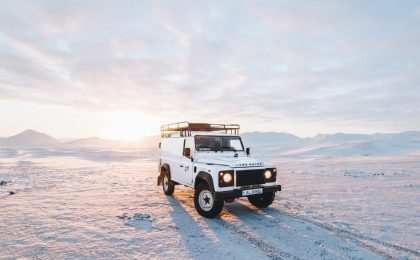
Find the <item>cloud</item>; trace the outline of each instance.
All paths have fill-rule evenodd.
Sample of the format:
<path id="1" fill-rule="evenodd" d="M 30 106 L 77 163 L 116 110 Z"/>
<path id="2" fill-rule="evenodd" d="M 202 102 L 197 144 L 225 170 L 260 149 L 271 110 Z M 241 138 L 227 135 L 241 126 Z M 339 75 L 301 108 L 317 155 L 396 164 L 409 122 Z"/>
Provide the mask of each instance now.
<path id="1" fill-rule="evenodd" d="M 179 1 L 125 2 L 44 1 L 19 3 L 19 7 L 13 2 L 3 2 L 0 6 L 0 99 L 24 100 L 42 104 L 49 103 L 89 110 L 140 110 L 156 116 L 234 120 L 272 122 L 278 128 L 285 122 L 298 125 L 304 122 L 327 125 L 346 125 L 350 128 L 365 127 L 391 129 L 397 124 L 412 129 L 420 129 L 419 103 L 420 36 L 419 3 L 408 1 L 397 4 L 391 1 L 372 2 L 354 1 L 336 3 L 330 1 L 312 2 L 286 1 L 260 2 L 256 1 L 234 2 Z"/>

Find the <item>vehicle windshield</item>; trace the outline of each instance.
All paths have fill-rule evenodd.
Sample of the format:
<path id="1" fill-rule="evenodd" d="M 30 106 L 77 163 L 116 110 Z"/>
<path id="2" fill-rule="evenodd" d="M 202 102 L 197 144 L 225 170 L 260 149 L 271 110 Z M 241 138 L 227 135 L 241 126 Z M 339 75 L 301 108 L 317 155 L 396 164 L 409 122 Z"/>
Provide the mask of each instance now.
<path id="1" fill-rule="evenodd" d="M 236 136 L 207 136 L 202 135 L 198 136 L 195 136 L 195 142 L 196 150 L 199 151 L 235 151 L 233 152 L 240 151 L 244 151 L 243 147 L 242 142 L 240 137 Z"/>

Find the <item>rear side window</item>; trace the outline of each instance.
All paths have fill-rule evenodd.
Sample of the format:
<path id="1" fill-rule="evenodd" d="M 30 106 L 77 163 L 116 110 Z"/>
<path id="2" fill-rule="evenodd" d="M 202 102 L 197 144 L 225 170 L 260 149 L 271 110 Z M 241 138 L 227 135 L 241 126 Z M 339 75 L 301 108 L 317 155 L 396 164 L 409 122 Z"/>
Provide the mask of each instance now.
<path id="1" fill-rule="evenodd" d="M 193 139 L 185 139 L 184 144 L 184 148 L 189 148 L 191 153 L 191 157 L 192 155 L 193 157 L 194 145 Z M 185 154 L 184 155 L 185 157 Z"/>
<path id="2" fill-rule="evenodd" d="M 161 146 L 162 152 L 165 154 L 173 156 L 179 156 L 183 154 L 183 151 L 184 139 L 178 138 L 166 138 L 166 139 L 162 141 Z"/>

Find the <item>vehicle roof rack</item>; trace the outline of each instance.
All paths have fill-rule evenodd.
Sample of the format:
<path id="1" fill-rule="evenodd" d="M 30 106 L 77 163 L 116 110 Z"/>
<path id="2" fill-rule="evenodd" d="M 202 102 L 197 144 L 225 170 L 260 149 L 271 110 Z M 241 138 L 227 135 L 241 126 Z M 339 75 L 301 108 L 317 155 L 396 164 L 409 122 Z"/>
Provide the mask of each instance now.
<path id="1" fill-rule="evenodd" d="M 232 134 L 239 135 L 239 131 L 240 127 L 239 124 L 222 124 L 200 123 L 192 123 L 185 121 L 186 122 L 181 122 L 164 125 L 162 125 L 160 129 L 161 131 L 161 137 L 171 137 L 173 133 L 179 133 L 180 137 L 191 136 L 191 131 L 224 131 L 227 135 L 228 133 Z"/>

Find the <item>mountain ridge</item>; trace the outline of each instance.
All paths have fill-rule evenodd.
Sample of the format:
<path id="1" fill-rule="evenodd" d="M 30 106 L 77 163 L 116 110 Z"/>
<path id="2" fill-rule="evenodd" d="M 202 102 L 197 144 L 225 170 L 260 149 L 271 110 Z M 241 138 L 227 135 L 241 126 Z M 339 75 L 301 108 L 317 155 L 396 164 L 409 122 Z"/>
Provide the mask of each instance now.
<path id="1" fill-rule="evenodd" d="M 118 140 L 110 140 L 101 138 L 96 136 L 91 136 L 93 137 L 81 138 L 72 140 L 64 143 L 65 144 L 75 146 L 101 146 L 118 145 L 122 143 L 122 141 Z"/>
<path id="2" fill-rule="evenodd" d="M 241 134 L 245 147 L 251 147 L 254 154 L 287 156 L 291 155 L 296 156 L 333 155 L 376 154 L 380 155 L 393 154 L 407 154 L 420 152 L 420 131 L 407 131 L 395 133 L 353 134 L 344 133 L 326 134 L 319 134 L 312 137 L 299 137 L 295 135 L 283 132 L 266 132 L 254 131 Z M 0 138 L 0 145 L 4 146 L 19 147 L 32 147 L 37 146 L 44 147 L 49 146 L 60 148 L 69 147 L 70 149 L 78 147 L 83 148 L 92 147 L 117 148 L 126 145 L 139 148 L 157 148 L 157 144 L 160 139 L 160 135 L 146 136 L 137 142 L 128 144 L 122 141 L 116 140 L 109 140 L 94 136 L 90 137 L 63 141 L 58 140 L 47 134 L 35 131 L 36 130 L 28 129 L 13 136 Z"/>
<path id="3" fill-rule="evenodd" d="M 3 145 L 27 146 L 40 146 L 57 144 L 60 142 L 51 136 L 31 129 L 28 129 L 15 135 L 9 137 L 5 137 L 1 139 L 0 140 Z"/>

